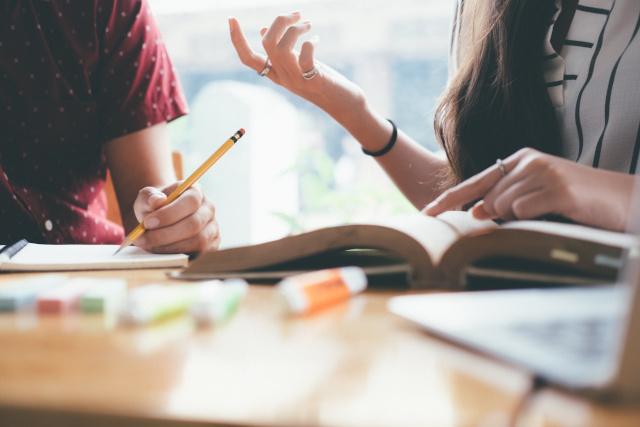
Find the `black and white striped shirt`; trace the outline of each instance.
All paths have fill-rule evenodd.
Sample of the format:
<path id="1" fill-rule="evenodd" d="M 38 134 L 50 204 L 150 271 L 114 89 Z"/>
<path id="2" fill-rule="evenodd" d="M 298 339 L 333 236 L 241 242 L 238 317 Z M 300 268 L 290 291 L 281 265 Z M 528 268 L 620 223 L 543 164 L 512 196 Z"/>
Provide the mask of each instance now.
<path id="1" fill-rule="evenodd" d="M 564 156 L 585 165 L 622 172 L 633 173 L 640 172 L 639 162 L 640 148 L 640 33 L 640 0 L 580 0 L 566 39 L 560 53 L 554 50 L 551 43 L 552 23 L 544 48 L 545 78 L 551 100 L 556 109 L 561 129 Z M 452 40 L 451 66 L 455 69 L 458 55 L 458 37 L 460 29 L 460 6 L 464 0 L 458 0 L 458 7 Z M 556 0 L 558 10 L 555 18 L 561 13 L 562 0 Z"/>

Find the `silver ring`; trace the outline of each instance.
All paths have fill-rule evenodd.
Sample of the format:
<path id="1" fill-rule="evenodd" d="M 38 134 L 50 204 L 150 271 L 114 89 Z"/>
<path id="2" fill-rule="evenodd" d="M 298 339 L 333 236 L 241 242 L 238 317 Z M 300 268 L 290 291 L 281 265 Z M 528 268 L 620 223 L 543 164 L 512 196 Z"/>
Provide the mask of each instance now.
<path id="1" fill-rule="evenodd" d="M 269 58 L 266 59 L 265 65 L 262 71 L 258 73 L 261 77 L 265 77 L 269 74 L 272 69 L 272 64 Z"/>
<path id="2" fill-rule="evenodd" d="M 305 80 L 311 80 L 316 77 L 319 73 L 318 69 L 315 66 L 313 69 L 307 72 L 304 72 L 303 75 L 302 75 Z"/>
<path id="3" fill-rule="evenodd" d="M 503 161 L 502 159 L 497 159 L 496 162 L 497 167 L 500 172 L 502 177 L 504 177 L 507 175 L 507 171 Z"/>

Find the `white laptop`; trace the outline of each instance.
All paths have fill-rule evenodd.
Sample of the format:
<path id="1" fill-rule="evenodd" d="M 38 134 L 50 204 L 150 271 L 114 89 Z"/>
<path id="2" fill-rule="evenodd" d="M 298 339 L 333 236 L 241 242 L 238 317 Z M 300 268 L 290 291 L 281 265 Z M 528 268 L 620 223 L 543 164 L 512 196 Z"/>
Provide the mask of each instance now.
<path id="1" fill-rule="evenodd" d="M 389 309 L 394 313 L 416 323 L 431 333 L 456 343 L 526 368 L 542 379 L 555 385 L 599 398 L 622 400 L 640 399 L 640 258 L 637 253 L 628 254 L 619 283 L 599 287 L 554 289 L 495 291 L 402 296 L 391 299 Z"/>

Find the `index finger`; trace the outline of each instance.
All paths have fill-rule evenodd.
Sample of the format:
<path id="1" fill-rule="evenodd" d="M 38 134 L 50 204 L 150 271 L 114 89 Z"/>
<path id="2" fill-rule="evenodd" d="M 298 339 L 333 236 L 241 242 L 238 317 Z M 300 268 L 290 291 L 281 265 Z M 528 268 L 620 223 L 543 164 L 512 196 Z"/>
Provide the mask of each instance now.
<path id="1" fill-rule="evenodd" d="M 430 216 L 435 216 L 447 211 L 455 209 L 482 198 L 486 194 L 503 178 L 503 174 L 498 163 L 469 179 L 446 191 L 442 194 L 425 208 L 424 213 Z"/>
<path id="2" fill-rule="evenodd" d="M 166 199 L 166 195 L 159 189 L 148 186 L 150 187 L 145 187 L 138 192 L 138 195 L 135 200 L 133 208 L 136 218 L 140 221 L 148 214 L 159 207 Z"/>
<path id="3" fill-rule="evenodd" d="M 239 23 L 236 18 L 229 18 L 229 25 L 231 41 L 242 63 L 258 72 L 259 72 L 264 68 L 266 61 L 266 56 L 261 55 L 256 53 L 250 46 Z"/>
<path id="4" fill-rule="evenodd" d="M 153 229 L 161 227 L 165 227 L 174 224 L 191 215 L 198 210 L 202 203 L 204 196 L 198 187 L 191 187 L 183 193 L 173 202 L 163 206 L 145 216 L 143 222 L 146 229 Z"/>

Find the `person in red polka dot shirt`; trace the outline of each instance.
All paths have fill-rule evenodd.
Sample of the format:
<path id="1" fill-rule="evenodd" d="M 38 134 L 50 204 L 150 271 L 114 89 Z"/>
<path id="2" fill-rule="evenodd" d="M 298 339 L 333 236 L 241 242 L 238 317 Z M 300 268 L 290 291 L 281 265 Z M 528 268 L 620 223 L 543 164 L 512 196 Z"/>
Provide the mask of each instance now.
<path id="1" fill-rule="evenodd" d="M 149 231 L 135 244 L 153 252 L 194 252 L 217 248 L 220 241 L 214 206 L 195 187 L 167 207 L 159 207 L 166 196 L 176 185 L 170 154 L 166 124 L 187 113 L 187 106 L 175 73 L 146 0 L 0 0 L 0 244 L 23 238 L 33 242 L 52 243 L 115 244 L 122 242 L 125 230 L 106 219 L 106 197 L 103 190 L 108 168 L 112 175 L 126 231 L 142 220 Z"/>

